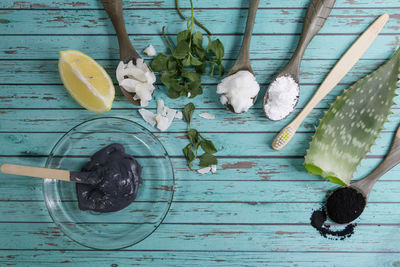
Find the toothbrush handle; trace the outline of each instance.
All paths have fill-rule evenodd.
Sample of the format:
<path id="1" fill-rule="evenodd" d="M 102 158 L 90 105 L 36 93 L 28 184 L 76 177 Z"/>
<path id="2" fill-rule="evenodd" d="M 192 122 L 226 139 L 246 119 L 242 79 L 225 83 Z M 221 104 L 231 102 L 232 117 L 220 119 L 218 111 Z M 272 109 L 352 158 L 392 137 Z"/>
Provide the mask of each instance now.
<path id="1" fill-rule="evenodd" d="M 342 79 L 358 61 L 370 46 L 389 19 L 389 15 L 385 13 L 378 18 L 352 45 L 339 60 L 327 76 L 311 99 L 303 109 L 290 124 L 281 131 L 274 140 L 272 146 L 275 150 L 279 150 L 288 144 L 295 133 L 297 129 L 312 110 Z M 290 138 L 281 139 L 282 135 L 287 136 L 289 128 L 291 131 Z"/>

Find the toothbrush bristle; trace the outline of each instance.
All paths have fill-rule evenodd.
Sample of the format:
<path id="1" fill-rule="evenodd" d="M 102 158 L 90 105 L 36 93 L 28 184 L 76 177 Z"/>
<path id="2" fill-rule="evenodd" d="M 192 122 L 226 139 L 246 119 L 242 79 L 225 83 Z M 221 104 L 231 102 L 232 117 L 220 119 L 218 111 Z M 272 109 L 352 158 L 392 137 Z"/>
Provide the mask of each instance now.
<path id="1" fill-rule="evenodd" d="M 279 150 L 283 148 L 290 140 L 294 134 L 294 131 L 292 127 L 287 127 L 281 131 L 275 138 L 272 144 L 272 148 L 276 150 Z"/>

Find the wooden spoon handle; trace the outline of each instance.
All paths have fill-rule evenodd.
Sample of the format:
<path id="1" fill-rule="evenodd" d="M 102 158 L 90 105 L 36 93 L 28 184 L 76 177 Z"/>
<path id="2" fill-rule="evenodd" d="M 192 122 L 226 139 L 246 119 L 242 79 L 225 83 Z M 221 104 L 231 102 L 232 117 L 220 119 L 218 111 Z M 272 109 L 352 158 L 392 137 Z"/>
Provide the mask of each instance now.
<path id="1" fill-rule="evenodd" d="M 354 186 L 364 193 L 365 196 L 368 197 L 371 190 L 374 185 L 378 179 L 395 166 L 400 163 L 400 126 L 399 126 L 396 133 L 391 146 L 390 150 L 383 161 L 381 163 L 374 171 L 364 178 L 351 184 L 351 186 Z"/>
<path id="2" fill-rule="evenodd" d="M 257 11 L 260 0 L 250 0 L 249 3 L 248 15 L 243 39 L 241 48 L 240 49 L 239 54 L 235 63 L 231 70 L 229 72 L 227 76 L 234 74 L 240 70 L 247 70 L 254 74 L 250 62 L 249 50 L 250 48 L 250 43 L 254 26 Z"/>
<path id="3" fill-rule="evenodd" d="M 28 166 L 24 165 L 8 164 L 3 164 L 1 167 L 1 172 L 8 174 L 9 174 L 34 177 L 48 179 L 53 179 L 66 181 L 70 181 L 70 171 L 57 169 L 44 168 Z"/>
<path id="4" fill-rule="evenodd" d="M 117 35 L 120 51 L 120 60 L 126 63 L 133 59 L 135 64 L 137 58 L 141 58 L 140 57 L 134 48 L 131 42 L 127 33 L 124 21 L 122 0 L 101 0 L 102 4 L 103 4 L 104 8 L 109 16 L 115 29 Z"/>
<path id="5" fill-rule="evenodd" d="M 301 36 L 296 49 L 291 59 L 282 71 L 282 75 L 289 75 L 293 77 L 299 83 L 299 73 L 300 63 L 303 57 L 305 51 L 311 41 L 314 37 L 321 29 L 329 16 L 334 5 L 336 0 L 311 0 L 308 6 L 305 18 Z"/>

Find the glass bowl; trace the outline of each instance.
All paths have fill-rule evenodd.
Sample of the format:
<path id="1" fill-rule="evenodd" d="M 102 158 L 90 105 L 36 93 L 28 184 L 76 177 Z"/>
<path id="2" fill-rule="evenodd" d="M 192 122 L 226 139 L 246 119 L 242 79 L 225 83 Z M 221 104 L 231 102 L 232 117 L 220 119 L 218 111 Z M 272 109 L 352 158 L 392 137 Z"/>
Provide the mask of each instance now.
<path id="1" fill-rule="evenodd" d="M 169 157 L 165 149 L 158 139 L 146 129 L 138 124 L 127 119 L 106 117 L 90 120 L 82 123 L 73 128 L 62 137 L 53 148 L 46 163 L 46 167 L 78 171 L 87 163 L 93 153 L 112 143 L 119 143 L 124 145 L 127 154 L 133 155 L 143 168 L 142 175 L 143 182 L 139 187 L 137 198 L 126 208 L 116 212 L 102 213 L 91 211 L 83 211 L 78 208 L 75 183 L 49 179 L 45 179 L 43 183 L 43 190 L 45 202 L 50 215 L 53 220 L 68 237 L 84 246 L 96 249 L 119 249 L 133 245 L 143 240 L 156 230 L 165 217 L 170 207 L 173 198 L 174 176 L 172 165 Z"/>

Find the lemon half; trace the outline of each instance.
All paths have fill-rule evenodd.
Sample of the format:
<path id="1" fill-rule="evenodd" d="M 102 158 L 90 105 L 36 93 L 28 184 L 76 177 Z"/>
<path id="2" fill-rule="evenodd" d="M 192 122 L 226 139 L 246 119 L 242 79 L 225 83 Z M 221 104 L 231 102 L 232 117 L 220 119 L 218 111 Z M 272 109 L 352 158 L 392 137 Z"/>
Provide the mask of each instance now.
<path id="1" fill-rule="evenodd" d="M 115 89 L 110 77 L 101 65 L 100 65 L 93 59 L 80 51 L 74 50 L 66 50 L 64 51 L 60 51 L 60 54 L 58 66 L 61 79 L 64 85 L 70 94 L 80 105 L 89 110 L 95 112 L 100 113 L 108 111 L 111 109 L 115 94 Z"/>

